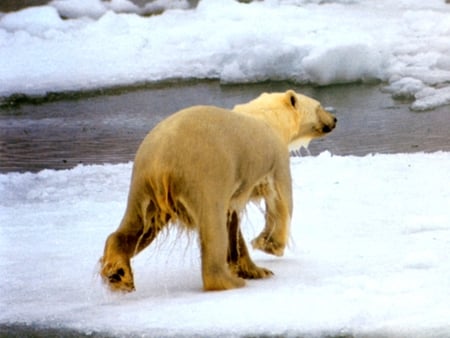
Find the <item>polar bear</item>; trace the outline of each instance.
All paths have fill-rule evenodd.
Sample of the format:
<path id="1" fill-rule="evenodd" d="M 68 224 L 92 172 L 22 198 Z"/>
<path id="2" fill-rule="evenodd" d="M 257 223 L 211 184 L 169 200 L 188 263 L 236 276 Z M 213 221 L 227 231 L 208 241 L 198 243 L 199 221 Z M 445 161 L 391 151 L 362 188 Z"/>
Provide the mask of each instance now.
<path id="1" fill-rule="evenodd" d="M 239 225 L 240 217 L 247 203 L 252 200 L 265 199 L 265 228 L 252 242 L 253 247 L 273 255 L 282 256 L 288 240 L 290 221 L 293 209 L 289 157 L 289 149 L 331 132 L 335 127 L 337 119 L 324 110 L 316 100 L 289 90 L 284 93 L 265 93 L 249 103 L 235 106 L 232 111 L 212 106 L 195 106 L 180 111 L 165 119 L 149 132 L 139 147 L 135 157 L 126 211 L 117 230 L 107 237 L 103 256 L 100 260 L 102 280 L 114 291 L 131 291 L 135 289 L 130 259 L 148 246 L 163 228 L 172 222 L 199 232 L 203 286 L 204 290 L 225 290 L 245 286 L 244 279 L 265 278 L 273 274 L 270 270 L 256 265 L 251 259 Z"/>

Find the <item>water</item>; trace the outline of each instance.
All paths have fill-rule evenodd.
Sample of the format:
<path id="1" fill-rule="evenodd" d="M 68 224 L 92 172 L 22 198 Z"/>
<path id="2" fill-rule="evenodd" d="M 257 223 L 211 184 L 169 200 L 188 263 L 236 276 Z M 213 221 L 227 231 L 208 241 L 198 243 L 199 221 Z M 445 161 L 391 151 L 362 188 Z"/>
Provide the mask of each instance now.
<path id="1" fill-rule="evenodd" d="M 0 3 L 0 12 L 8 12 L 15 11 L 31 6 L 38 6 L 47 4 L 51 0 L 1 0 Z"/>
<path id="2" fill-rule="evenodd" d="M 46 168 L 59 169 L 71 168 L 79 164 L 117 163 L 131 161 L 139 144 L 148 131 L 159 121 L 170 114 L 185 107 L 198 104 L 208 104 L 231 108 L 236 104 L 248 101 L 265 91 L 283 91 L 290 88 L 318 99 L 325 106 L 332 106 L 339 121 L 336 130 L 324 139 L 312 141 L 310 151 L 313 156 L 326 150 L 338 155 L 365 155 L 371 153 L 382 153 L 450 151 L 450 107 L 446 106 L 432 111 L 418 113 L 410 111 L 407 102 L 394 101 L 389 94 L 382 93 L 380 85 L 353 84 L 322 87 L 298 86 L 283 82 L 225 86 L 215 81 L 196 82 L 172 83 L 135 88 L 125 88 L 103 92 L 68 95 L 46 100 L 37 100 L 0 108 L 0 172 L 25 171 L 35 172 Z"/>

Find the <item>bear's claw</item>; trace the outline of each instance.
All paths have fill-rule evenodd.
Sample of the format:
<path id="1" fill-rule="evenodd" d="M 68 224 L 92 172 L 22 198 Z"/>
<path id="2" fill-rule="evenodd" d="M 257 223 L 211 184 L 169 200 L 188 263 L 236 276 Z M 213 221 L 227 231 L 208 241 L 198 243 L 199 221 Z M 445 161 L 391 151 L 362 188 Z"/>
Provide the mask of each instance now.
<path id="1" fill-rule="evenodd" d="M 267 238 L 264 236 L 258 236 L 258 237 L 252 240 L 251 244 L 254 249 L 258 249 L 269 254 L 271 254 L 277 256 L 283 256 L 284 252 L 284 245 L 279 243 L 275 241 L 271 238 Z"/>
<path id="2" fill-rule="evenodd" d="M 121 268 L 123 267 L 115 267 L 110 263 L 106 263 L 101 270 L 101 274 L 103 281 L 109 288 L 112 291 L 130 292 L 135 291 L 135 288 L 132 274 L 131 269 Z"/>

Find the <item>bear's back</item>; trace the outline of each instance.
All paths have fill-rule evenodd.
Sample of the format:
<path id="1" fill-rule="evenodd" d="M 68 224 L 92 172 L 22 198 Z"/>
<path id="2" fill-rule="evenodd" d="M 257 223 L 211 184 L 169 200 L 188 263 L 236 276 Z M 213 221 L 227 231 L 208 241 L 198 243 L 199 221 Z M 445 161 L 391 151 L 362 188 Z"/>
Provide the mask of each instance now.
<path id="1" fill-rule="evenodd" d="M 161 122 L 146 136 L 138 150 L 135 161 L 147 163 L 153 158 L 158 161 L 160 166 L 164 161 L 169 167 L 184 165 L 180 162 L 203 162 L 209 166 L 215 161 L 219 161 L 221 165 L 225 165 L 229 162 L 236 162 L 253 160 L 257 162 L 268 161 L 279 153 L 286 153 L 287 149 L 281 139 L 268 124 L 259 119 L 211 106 L 196 106 L 179 111 Z"/>

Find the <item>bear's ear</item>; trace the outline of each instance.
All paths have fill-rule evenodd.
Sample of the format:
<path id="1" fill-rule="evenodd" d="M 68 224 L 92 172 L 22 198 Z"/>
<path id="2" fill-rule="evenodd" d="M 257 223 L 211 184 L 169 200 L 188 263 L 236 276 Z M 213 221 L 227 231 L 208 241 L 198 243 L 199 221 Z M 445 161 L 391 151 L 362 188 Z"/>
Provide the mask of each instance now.
<path id="1" fill-rule="evenodd" d="M 286 93 L 287 99 L 289 100 L 287 100 L 293 108 L 296 108 L 297 103 L 297 99 L 296 94 L 293 90 L 288 90 Z"/>

